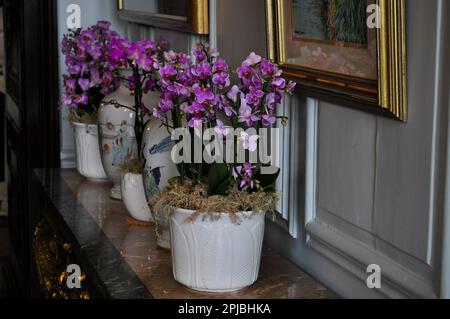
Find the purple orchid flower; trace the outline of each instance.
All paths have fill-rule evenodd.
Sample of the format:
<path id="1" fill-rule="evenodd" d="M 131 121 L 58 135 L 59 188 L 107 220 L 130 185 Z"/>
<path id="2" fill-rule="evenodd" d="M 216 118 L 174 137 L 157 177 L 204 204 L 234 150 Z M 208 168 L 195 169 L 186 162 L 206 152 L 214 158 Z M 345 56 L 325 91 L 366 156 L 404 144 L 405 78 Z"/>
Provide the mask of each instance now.
<path id="1" fill-rule="evenodd" d="M 200 80 L 206 80 L 210 77 L 212 76 L 212 69 L 210 64 L 206 61 L 205 61 L 200 64 L 194 67 L 192 71 L 193 74 L 197 76 Z"/>
<path id="2" fill-rule="evenodd" d="M 188 107 L 188 112 L 196 117 L 201 117 L 202 113 L 206 110 L 205 105 L 200 103 L 194 102 L 193 104 Z"/>
<path id="3" fill-rule="evenodd" d="M 286 87 L 286 90 L 288 94 L 293 95 L 293 93 L 297 84 L 298 83 L 292 82 L 294 81 L 289 81 Z"/>
<path id="4" fill-rule="evenodd" d="M 264 92 L 261 90 L 255 89 L 252 87 L 251 87 L 249 92 L 246 97 L 246 102 L 249 104 L 256 106 L 260 103 L 261 99 L 264 95 Z"/>
<path id="5" fill-rule="evenodd" d="M 74 79 L 67 79 L 65 80 L 65 84 L 66 92 L 69 94 L 73 94 L 75 92 L 76 86 L 77 81 Z"/>
<path id="6" fill-rule="evenodd" d="M 255 114 L 253 114 L 251 107 L 247 105 L 245 99 L 241 99 L 241 106 L 239 110 L 239 118 L 238 122 L 241 123 L 246 123 L 247 127 L 252 127 L 255 122 L 259 121 L 259 117 Z"/>
<path id="7" fill-rule="evenodd" d="M 252 52 L 247 58 L 244 62 L 245 65 L 252 66 L 257 64 L 262 61 L 261 60 L 262 58 L 254 52 Z"/>
<path id="8" fill-rule="evenodd" d="M 219 59 L 214 63 L 213 67 L 213 71 L 217 73 L 227 72 L 229 68 L 228 65 L 225 60 L 221 59 Z"/>
<path id="9" fill-rule="evenodd" d="M 154 62 L 153 58 L 150 57 L 145 54 L 141 54 L 136 60 L 136 65 L 143 70 L 149 72 L 154 66 Z"/>
<path id="10" fill-rule="evenodd" d="M 284 90 L 286 87 L 286 80 L 280 77 L 281 78 L 275 78 L 271 83 L 272 86 L 279 90 Z"/>
<path id="11" fill-rule="evenodd" d="M 87 53 L 91 55 L 94 59 L 100 59 L 102 56 L 103 58 L 103 49 L 101 45 L 99 44 L 97 45 L 93 44 L 87 48 Z"/>
<path id="12" fill-rule="evenodd" d="M 92 41 L 95 35 L 92 29 L 88 29 L 86 30 L 82 30 L 80 34 L 81 34 L 81 40 L 85 42 L 87 42 Z"/>
<path id="13" fill-rule="evenodd" d="M 273 76 L 277 73 L 278 69 L 277 65 L 272 63 L 269 61 L 265 59 L 264 58 L 261 62 L 261 74 L 265 76 Z"/>
<path id="14" fill-rule="evenodd" d="M 179 107 L 179 108 L 182 114 L 184 114 L 188 113 L 189 106 L 187 102 L 182 103 Z"/>
<path id="15" fill-rule="evenodd" d="M 224 72 L 220 72 L 222 73 L 218 73 L 214 74 L 212 80 L 213 84 L 217 85 L 219 89 L 223 89 L 228 86 L 230 85 L 230 79 L 228 74 Z"/>
<path id="16" fill-rule="evenodd" d="M 273 115 L 268 114 L 264 114 L 263 116 L 262 114 L 262 125 L 267 127 L 268 126 L 272 126 L 276 121 L 276 117 Z"/>
<path id="17" fill-rule="evenodd" d="M 255 74 L 251 77 L 251 83 L 252 87 L 256 89 L 261 90 L 263 89 L 263 81 L 259 75 Z"/>
<path id="18" fill-rule="evenodd" d="M 241 132 L 241 135 L 239 139 L 244 150 L 248 150 L 251 152 L 253 152 L 257 150 L 258 144 L 259 143 L 257 143 L 260 138 L 260 136 L 258 135 L 249 135 L 249 134 L 245 132 Z"/>
<path id="19" fill-rule="evenodd" d="M 89 73 L 90 73 L 90 81 L 89 85 L 91 88 L 96 86 L 101 83 L 100 74 L 98 70 L 94 68 L 92 68 Z"/>
<path id="20" fill-rule="evenodd" d="M 172 101 L 168 99 L 161 99 L 160 103 L 159 104 L 159 108 L 163 113 L 167 113 L 166 112 L 173 109 L 174 105 Z"/>
<path id="21" fill-rule="evenodd" d="M 247 65 L 243 64 L 236 70 L 238 75 L 240 79 L 250 79 L 250 78 L 253 73 L 253 69 Z"/>
<path id="22" fill-rule="evenodd" d="M 240 180 L 238 185 L 239 189 L 244 191 L 251 190 L 255 189 L 257 184 L 255 180 L 253 178 L 253 171 L 254 167 L 249 163 L 245 163 L 241 166 L 237 166 L 234 170 L 234 174 L 236 179 Z"/>
<path id="23" fill-rule="evenodd" d="M 78 83 L 82 90 L 84 91 L 88 91 L 90 87 L 90 81 L 88 79 L 80 78 L 79 80 L 78 78 Z"/>
<path id="24" fill-rule="evenodd" d="M 238 99 L 240 96 L 241 92 L 238 86 L 236 85 L 235 84 L 227 94 L 227 96 L 233 103 L 237 103 Z"/>
<path id="25" fill-rule="evenodd" d="M 189 126 L 194 128 L 200 131 L 202 130 L 203 126 L 203 119 L 201 118 L 192 118 L 188 123 Z"/>
<path id="26" fill-rule="evenodd" d="M 199 85 L 195 85 L 193 89 L 194 90 L 195 98 L 196 102 L 197 102 L 201 104 L 207 102 L 213 101 L 215 97 L 213 92 L 207 87 L 200 87 Z"/>
<path id="27" fill-rule="evenodd" d="M 173 64 L 168 64 L 167 65 L 161 68 L 159 72 L 163 79 L 169 79 L 177 74 L 177 72 Z"/>
<path id="28" fill-rule="evenodd" d="M 267 94 L 265 99 L 266 101 L 266 105 L 269 109 L 273 110 L 275 108 L 276 104 L 275 93 L 271 92 L 272 93 Z"/>
<path id="29" fill-rule="evenodd" d="M 230 129 L 226 127 L 225 126 L 223 122 L 221 120 L 217 119 L 216 122 L 217 123 L 215 128 L 214 129 L 214 130 L 217 134 L 225 136 L 229 135 L 230 131 Z"/>
<path id="30" fill-rule="evenodd" d="M 202 62 L 207 58 L 206 53 L 203 47 L 199 44 L 198 44 L 193 48 L 192 53 L 196 59 L 197 63 Z"/>

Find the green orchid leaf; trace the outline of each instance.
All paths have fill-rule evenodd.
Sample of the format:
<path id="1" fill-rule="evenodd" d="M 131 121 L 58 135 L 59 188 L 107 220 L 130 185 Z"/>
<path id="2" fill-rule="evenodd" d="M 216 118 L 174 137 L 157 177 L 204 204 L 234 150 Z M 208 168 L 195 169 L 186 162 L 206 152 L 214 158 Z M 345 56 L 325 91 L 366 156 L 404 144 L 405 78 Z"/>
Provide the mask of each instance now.
<path id="1" fill-rule="evenodd" d="M 280 174 L 280 169 L 278 168 L 277 172 L 273 174 L 261 174 L 260 170 L 255 176 L 255 178 L 260 184 L 260 188 L 261 186 L 264 190 L 265 189 L 274 185 Z"/>
<path id="2" fill-rule="evenodd" d="M 217 195 L 226 193 L 227 188 L 228 188 L 231 175 L 228 166 L 225 164 L 220 164 L 216 163 L 211 166 L 209 170 L 208 179 L 208 192 L 209 196 Z"/>

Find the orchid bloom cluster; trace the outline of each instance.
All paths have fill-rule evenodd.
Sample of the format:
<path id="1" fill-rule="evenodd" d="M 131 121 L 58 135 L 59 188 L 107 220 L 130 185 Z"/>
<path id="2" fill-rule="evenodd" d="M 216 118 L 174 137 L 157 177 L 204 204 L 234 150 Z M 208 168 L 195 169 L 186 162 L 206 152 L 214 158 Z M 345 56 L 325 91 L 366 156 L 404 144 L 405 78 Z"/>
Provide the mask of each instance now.
<path id="1" fill-rule="evenodd" d="M 168 119 L 171 118 L 174 122 L 172 127 L 181 127 L 181 115 L 186 113 L 192 97 L 192 91 L 191 89 L 194 84 L 195 80 L 191 70 L 192 62 L 189 56 L 183 53 L 176 53 L 173 51 L 164 52 L 164 58 L 159 71 L 161 92 L 161 99 L 159 105 L 153 109 L 153 116 L 161 120 L 163 124 L 168 125 Z"/>
<path id="2" fill-rule="evenodd" d="M 153 115 L 158 118 L 164 123 L 167 124 L 169 113 L 174 121 L 174 128 L 181 127 L 181 118 L 185 117 L 189 126 L 199 128 L 217 122 L 216 112 L 224 109 L 224 96 L 220 93 L 230 85 L 230 79 L 229 68 L 224 59 L 219 58 L 219 54 L 217 50 L 210 50 L 208 44 L 197 44 L 193 50 L 194 62 L 187 54 L 170 51 L 165 54 L 164 64 L 160 70 L 162 95 L 160 104 L 154 110 Z"/>
<path id="3" fill-rule="evenodd" d="M 277 107 L 281 102 L 284 93 L 292 94 L 296 83 L 286 81 L 282 76 L 282 72 L 277 65 L 253 53 L 248 57 L 236 71 L 240 84 L 231 86 L 230 69 L 225 60 L 221 58 L 218 51 L 210 48 L 207 44 L 197 44 L 192 51 L 193 59 L 182 53 L 167 52 L 159 71 L 161 79 L 161 101 L 153 112 L 154 117 L 160 119 L 163 125 L 173 129 L 181 127 L 184 118 L 190 128 L 213 128 L 219 134 L 226 136 L 229 130 L 224 121 L 234 128 L 253 128 L 270 127 L 275 124 L 277 117 Z M 251 192 L 257 190 L 260 184 L 256 178 L 259 166 L 246 163 L 242 165 L 233 164 L 229 174 L 234 177 L 239 189 Z M 244 149 L 250 151 L 255 151 L 259 135 L 250 136 L 243 131 L 241 139 L 241 144 Z M 187 165 L 191 173 L 186 176 L 199 176 L 197 182 L 202 182 L 202 172 L 211 171 L 211 167 L 204 169 L 207 163 L 202 163 L 197 168 L 195 164 Z M 180 165 L 180 172 L 183 180 L 185 165 Z"/>
<path id="4" fill-rule="evenodd" d="M 163 48 L 166 44 L 162 42 L 158 43 L 151 40 L 141 40 L 134 42 L 126 38 L 116 38 L 111 41 L 109 45 L 109 59 L 110 65 L 118 70 L 123 69 L 132 71 L 126 77 L 121 78 L 135 99 L 135 105 L 133 110 L 136 114 L 135 129 L 139 158 L 142 158 L 141 150 L 142 138 L 145 127 L 148 121 L 149 109 L 152 106 L 144 105 L 142 96 L 150 91 L 154 91 L 158 89 L 157 73 L 160 66 L 160 61 L 163 55 Z"/>
<path id="5" fill-rule="evenodd" d="M 62 52 L 65 56 L 65 61 L 67 68 L 67 72 L 63 77 L 63 82 L 64 90 L 61 103 L 69 107 L 70 112 L 80 118 L 87 115 L 95 115 L 98 107 L 104 96 L 116 90 L 120 85 L 120 80 L 115 71 L 115 66 L 111 64 L 108 58 L 108 52 L 109 44 L 119 38 L 118 34 L 110 29 L 110 23 L 105 21 L 100 21 L 95 25 L 86 29 L 78 29 L 74 31 L 70 31 L 64 37 L 61 44 Z"/>
<path id="6" fill-rule="evenodd" d="M 257 126 L 269 127 L 275 124 L 276 120 L 276 107 L 281 103 L 284 93 L 292 94 L 296 85 L 293 81 L 287 82 L 282 76 L 282 72 L 277 65 L 272 63 L 268 60 L 262 58 L 254 53 L 250 55 L 237 70 L 237 73 L 241 83 L 232 87 L 227 96 L 234 106 L 239 109 L 239 123 L 243 123 L 246 128 Z"/>
<path id="7" fill-rule="evenodd" d="M 272 127 L 276 122 L 277 118 L 277 106 L 279 106 L 285 93 L 292 95 L 297 83 L 291 81 L 287 82 L 282 76 L 282 72 L 277 65 L 252 52 L 248 57 L 236 71 L 240 81 L 240 85 L 235 85 L 230 89 L 226 95 L 229 102 L 238 113 L 237 122 L 245 128 L 249 128 Z M 258 181 L 254 179 L 255 171 L 258 167 L 249 163 L 245 163 L 244 165 L 235 167 L 233 172 L 235 176 L 239 181 L 239 188 L 243 190 L 252 190 L 259 187 Z M 249 136 L 246 132 L 241 132 L 241 142 L 244 148 L 250 151 L 255 151 L 257 147 L 258 135 Z M 230 117 L 236 123 L 236 117 L 233 113 Z M 284 124 L 286 117 L 281 117 Z"/>

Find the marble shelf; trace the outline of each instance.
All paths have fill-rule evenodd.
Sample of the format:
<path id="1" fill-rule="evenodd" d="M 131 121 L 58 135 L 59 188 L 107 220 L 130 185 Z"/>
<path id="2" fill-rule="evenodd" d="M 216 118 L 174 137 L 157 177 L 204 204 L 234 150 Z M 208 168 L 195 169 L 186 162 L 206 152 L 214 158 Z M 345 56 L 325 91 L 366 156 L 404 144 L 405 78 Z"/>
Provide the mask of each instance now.
<path id="1" fill-rule="evenodd" d="M 144 226 L 134 222 L 128 215 L 123 203 L 109 198 L 110 184 L 92 182 L 85 179 L 72 169 L 52 169 L 50 170 L 35 170 L 34 175 L 40 199 L 46 208 L 43 215 L 54 228 L 71 244 L 75 253 L 81 261 L 83 269 L 93 286 L 99 291 L 98 295 L 104 298 L 132 298 L 183 299 L 216 298 L 225 299 L 232 298 L 255 299 L 287 298 L 298 299 L 318 299 L 337 298 L 334 294 L 296 266 L 267 247 L 263 249 L 260 273 L 258 281 L 250 287 L 238 292 L 222 294 L 199 293 L 191 290 L 176 282 L 173 278 L 170 252 L 157 247 L 154 229 L 150 226 Z"/>

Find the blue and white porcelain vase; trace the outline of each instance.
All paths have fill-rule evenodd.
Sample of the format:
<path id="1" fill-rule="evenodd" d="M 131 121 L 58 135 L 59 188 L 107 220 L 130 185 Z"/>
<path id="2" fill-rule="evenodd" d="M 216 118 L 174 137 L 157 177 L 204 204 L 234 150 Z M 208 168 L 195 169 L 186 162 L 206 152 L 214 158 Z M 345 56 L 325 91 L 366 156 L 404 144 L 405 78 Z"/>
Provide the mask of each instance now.
<path id="1" fill-rule="evenodd" d="M 112 198 L 122 200 L 121 189 L 121 177 L 122 173 L 121 168 L 126 161 L 133 158 L 137 158 L 137 147 L 134 126 L 135 122 L 134 99 L 126 87 L 122 86 L 117 91 L 105 97 L 100 108 L 98 113 L 99 125 L 99 141 L 100 151 L 103 167 L 110 181 L 114 183 L 110 193 Z"/>
<path id="2" fill-rule="evenodd" d="M 171 157 L 171 152 L 174 145 L 170 135 L 165 127 L 163 127 L 158 119 L 153 119 L 147 124 L 143 138 L 143 155 L 145 159 L 145 164 L 143 170 L 143 177 L 145 193 L 151 209 L 154 197 L 157 194 L 167 186 L 170 179 L 178 175 L 178 171 L 176 165 Z M 157 243 L 161 248 L 170 249 L 170 243 L 169 222 L 167 218 L 152 209 L 153 216 L 156 223 Z"/>

